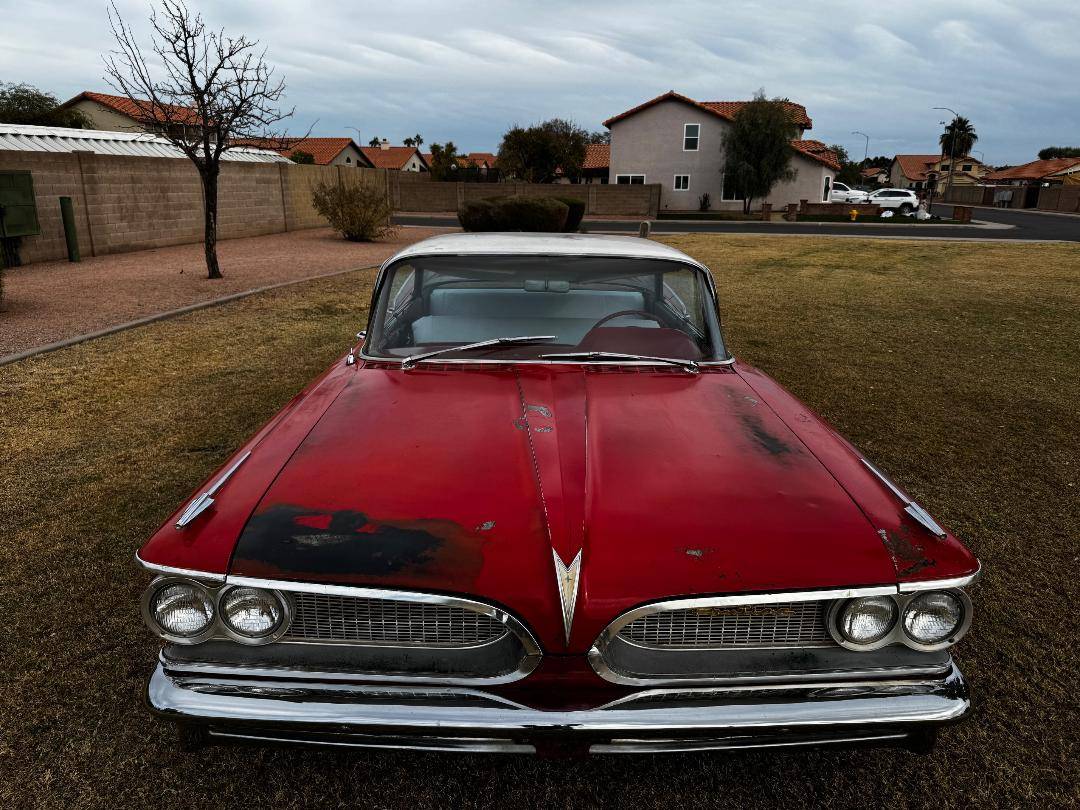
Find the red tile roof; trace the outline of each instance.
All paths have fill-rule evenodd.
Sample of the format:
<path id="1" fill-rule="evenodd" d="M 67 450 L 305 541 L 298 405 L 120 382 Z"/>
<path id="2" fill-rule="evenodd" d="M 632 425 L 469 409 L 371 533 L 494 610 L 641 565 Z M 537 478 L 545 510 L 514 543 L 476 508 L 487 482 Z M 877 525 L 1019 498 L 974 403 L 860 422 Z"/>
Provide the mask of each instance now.
<path id="1" fill-rule="evenodd" d="M 1025 164 L 989 173 L 982 178 L 990 181 L 1013 180 L 1040 180 L 1046 177 L 1066 170 L 1075 166 L 1080 166 L 1080 158 L 1055 158 L 1057 159 L 1038 160 Z"/>
<path id="2" fill-rule="evenodd" d="M 872 167 L 867 167 L 860 170 L 860 175 L 869 178 L 883 173 L 887 174 L 888 170 L 878 167 L 870 166 Z"/>
<path id="3" fill-rule="evenodd" d="M 681 102 L 713 114 L 726 120 L 732 120 L 737 113 L 748 101 L 716 101 L 698 102 L 672 90 L 604 121 L 603 126 L 609 127 L 616 122 L 622 120 L 663 101 L 672 100 Z M 788 111 L 793 121 L 804 129 L 812 129 L 812 121 L 809 117 L 804 106 L 793 102 L 783 102 L 784 106 Z"/>
<path id="4" fill-rule="evenodd" d="M 393 169 L 398 170 L 402 169 L 414 155 L 418 155 L 426 167 L 428 163 L 424 157 L 416 148 L 407 146 L 373 147 L 360 147 L 361 151 L 368 159 L 375 168 Z"/>
<path id="5" fill-rule="evenodd" d="M 247 139 L 236 141 L 242 145 L 273 149 L 286 157 L 290 157 L 296 151 L 306 152 L 312 155 L 317 165 L 327 165 L 332 163 L 344 149 L 351 145 L 359 149 L 351 138 L 308 137 L 279 141 L 268 139 Z M 370 167 L 370 162 L 361 153 L 363 161 Z"/>
<path id="6" fill-rule="evenodd" d="M 90 100 L 141 123 L 154 122 L 159 122 L 162 117 L 161 112 L 155 111 L 149 101 L 134 101 L 125 97 L 88 91 L 84 91 L 66 102 L 61 106 L 68 107 L 82 100 Z M 190 108 L 173 105 L 162 105 L 170 110 L 173 121 L 180 124 L 195 124 L 199 121 L 196 111 Z"/>
<path id="7" fill-rule="evenodd" d="M 465 158 L 468 165 L 479 166 L 485 163 L 488 168 L 494 168 L 498 157 L 494 154 L 489 152 L 470 152 Z"/>
<path id="8" fill-rule="evenodd" d="M 801 154 L 837 171 L 842 168 L 837 154 L 828 148 L 823 142 L 815 140 L 791 140 L 791 146 Z"/>
<path id="9" fill-rule="evenodd" d="M 926 181 L 929 168 L 943 157 L 939 154 L 926 155 L 896 155 L 893 160 L 899 163 L 902 175 L 912 181 Z"/>
<path id="10" fill-rule="evenodd" d="M 609 168 L 610 162 L 610 144 L 590 144 L 586 146 L 586 152 L 584 160 L 582 164 L 582 169 L 604 169 Z"/>

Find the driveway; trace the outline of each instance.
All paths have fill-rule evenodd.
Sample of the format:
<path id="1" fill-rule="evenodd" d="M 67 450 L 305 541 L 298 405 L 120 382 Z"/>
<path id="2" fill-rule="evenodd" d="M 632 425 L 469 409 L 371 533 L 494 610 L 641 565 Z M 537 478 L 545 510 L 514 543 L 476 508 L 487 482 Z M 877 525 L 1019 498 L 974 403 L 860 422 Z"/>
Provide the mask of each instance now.
<path id="1" fill-rule="evenodd" d="M 652 234 L 697 233 L 728 233 L 826 235 L 877 237 L 884 236 L 901 237 L 985 239 L 1048 240 L 1080 241 L 1080 216 L 1069 216 L 1023 211 L 975 209 L 974 218 L 999 227 L 982 227 L 907 225 L 876 225 L 840 223 L 733 222 L 689 220 L 651 220 Z M 458 225 L 456 215 L 448 214 L 412 214 L 395 216 L 395 222 L 431 227 L 453 227 Z M 587 219 L 584 224 L 591 232 L 637 233 L 640 220 Z M 934 213 L 951 217 L 952 205 L 934 205 Z"/>

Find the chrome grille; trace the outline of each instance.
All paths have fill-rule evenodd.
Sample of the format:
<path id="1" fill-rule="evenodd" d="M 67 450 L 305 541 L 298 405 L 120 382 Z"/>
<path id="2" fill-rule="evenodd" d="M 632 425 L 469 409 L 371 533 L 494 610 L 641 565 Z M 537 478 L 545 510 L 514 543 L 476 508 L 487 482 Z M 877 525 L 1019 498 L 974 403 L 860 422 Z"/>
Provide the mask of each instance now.
<path id="1" fill-rule="evenodd" d="M 343 642 L 367 644 L 442 646 L 467 646 L 493 641 L 507 632 L 505 626 L 494 617 L 456 606 L 383 599 L 360 598 L 326 594 L 301 592 L 289 594 L 293 607 L 293 618 L 284 640 Z"/>
<path id="2" fill-rule="evenodd" d="M 831 640 L 825 621 L 827 601 L 801 601 L 766 604 L 697 608 L 656 612 L 640 617 L 618 631 L 621 638 L 641 646 L 663 648 L 740 648 L 828 644 Z"/>

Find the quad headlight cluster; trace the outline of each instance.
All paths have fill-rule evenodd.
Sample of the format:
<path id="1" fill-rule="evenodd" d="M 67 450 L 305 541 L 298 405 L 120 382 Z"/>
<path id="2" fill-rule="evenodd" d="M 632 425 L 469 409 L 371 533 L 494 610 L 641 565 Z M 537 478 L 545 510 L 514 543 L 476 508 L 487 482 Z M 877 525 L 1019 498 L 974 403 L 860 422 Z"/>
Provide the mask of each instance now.
<path id="1" fill-rule="evenodd" d="M 153 582 L 143 596 L 143 616 L 150 629 L 166 640 L 181 644 L 197 644 L 214 637 L 224 637 L 243 643 L 255 645 L 268 643 L 280 637 L 287 629 L 291 614 L 289 602 L 280 592 L 253 587 L 236 586 L 215 590 L 193 580 L 164 578 Z"/>
<path id="2" fill-rule="evenodd" d="M 925 651 L 939 650 L 952 645 L 965 633 L 971 623 L 971 602 L 961 590 L 932 590 L 910 594 L 869 596 L 839 601 L 832 605 L 828 618 L 829 631 L 835 641 L 843 647 L 856 650 L 873 650 L 890 644 L 901 643 L 913 649 Z"/>

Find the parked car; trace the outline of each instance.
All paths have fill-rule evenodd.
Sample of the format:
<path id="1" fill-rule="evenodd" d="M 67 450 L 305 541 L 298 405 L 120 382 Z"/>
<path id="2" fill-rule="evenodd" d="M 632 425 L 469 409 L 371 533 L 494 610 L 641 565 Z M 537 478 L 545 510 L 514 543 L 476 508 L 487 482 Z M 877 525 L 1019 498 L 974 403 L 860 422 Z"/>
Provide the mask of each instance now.
<path id="1" fill-rule="evenodd" d="M 919 198 L 913 190 L 888 188 L 876 191 L 869 195 L 867 202 L 878 205 L 884 209 L 895 209 L 902 214 L 909 214 L 919 207 Z"/>
<path id="2" fill-rule="evenodd" d="M 846 184 L 839 182 L 833 182 L 830 194 L 830 202 L 853 203 L 865 203 L 869 194 L 866 190 L 850 187 Z"/>
<path id="3" fill-rule="evenodd" d="M 733 358 L 723 338 L 712 276 L 704 265 L 670 247 L 645 239 L 575 235 L 451 234 L 426 240 L 401 250 L 381 268 L 361 340 L 238 450 L 137 552 L 139 565 L 155 575 L 141 601 L 146 624 L 164 642 L 147 688 L 150 710 L 177 725 L 185 748 L 216 739 L 510 752 L 652 752 L 844 743 L 929 747 L 938 726 L 959 720 L 970 711 L 969 690 L 949 651 L 971 625 L 972 605 L 964 589 L 978 578 L 981 566 L 964 545 L 832 428 L 766 374 Z"/>

